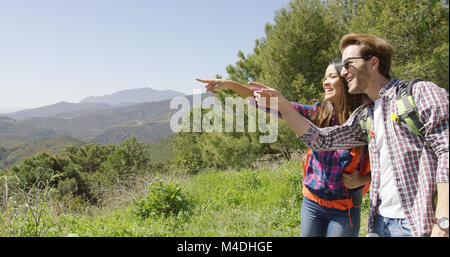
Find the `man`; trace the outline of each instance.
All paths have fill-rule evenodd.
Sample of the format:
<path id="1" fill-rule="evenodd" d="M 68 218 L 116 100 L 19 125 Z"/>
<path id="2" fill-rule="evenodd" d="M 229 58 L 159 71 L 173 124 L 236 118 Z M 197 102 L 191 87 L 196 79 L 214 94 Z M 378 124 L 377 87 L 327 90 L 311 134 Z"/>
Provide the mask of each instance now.
<path id="1" fill-rule="evenodd" d="M 391 79 L 389 74 L 392 56 L 394 51 L 392 46 L 385 40 L 372 35 L 358 34 L 348 34 L 342 38 L 339 46 L 342 53 L 343 67 L 341 74 L 348 82 L 349 92 L 355 94 L 364 93 L 374 102 L 367 107 L 367 112 L 358 109 L 343 126 L 319 129 L 292 109 L 288 103 L 276 90 L 262 86 L 261 97 L 279 96 L 279 109 L 288 124 L 298 137 L 314 150 L 329 150 L 350 148 L 361 145 L 369 144 L 372 176 L 370 194 L 369 233 L 381 236 L 448 236 L 449 198 L 449 165 L 448 92 L 431 82 L 417 82 L 413 88 L 413 95 L 418 111 L 420 121 L 424 124 L 425 131 L 423 136 L 418 136 L 409 130 L 407 125 L 393 121 L 390 116 L 397 113 L 396 98 L 396 88 L 399 83 L 398 79 Z M 365 112 L 370 118 L 370 133 L 363 130 L 359 124 Z M 437 191 L 437 207 L 433 209 L 433 196 Z M 354 180 L 355 186 L 359 184 L 357 176 L 346 179 Z"/>

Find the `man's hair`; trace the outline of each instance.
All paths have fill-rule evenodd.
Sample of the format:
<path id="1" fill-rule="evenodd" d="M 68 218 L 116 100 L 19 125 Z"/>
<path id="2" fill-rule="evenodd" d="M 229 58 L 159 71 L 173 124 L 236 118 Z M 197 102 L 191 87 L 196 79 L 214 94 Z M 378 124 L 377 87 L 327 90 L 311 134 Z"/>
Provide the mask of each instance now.
<path id="1" fill-rule="evenodd" d="M 390 70 L 392 57 L 394 53 L 394 49 L 392 45 L 386 40 L 381 38 L 374 35 L 366 34 L 346 34 L 341 40 L 339 44 L 339 48 L 342 53 L 346 47 L 353 45 L 360 45 L 360 50 L 361 56 L 376 56 L 379 60 L 379 66 L 378 70 L 382 75 L 388 79 L 390 79 Z"/>

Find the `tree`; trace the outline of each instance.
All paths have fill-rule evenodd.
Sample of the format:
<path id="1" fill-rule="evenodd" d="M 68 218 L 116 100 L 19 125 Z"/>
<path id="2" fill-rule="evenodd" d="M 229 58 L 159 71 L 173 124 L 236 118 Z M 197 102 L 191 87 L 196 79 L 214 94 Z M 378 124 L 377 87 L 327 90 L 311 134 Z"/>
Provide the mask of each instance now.
<path id="1" fill-rule="evenodd" d="M 261 59 L 261 82 L 279 90 L 289 99 L 296 102 L 305 103 L 314 98 L 322 98 L 322 80 L 325 68 L 327 67 L 330 60 L 336 58 L 336 46 L 333 44 L 340 35 L 341 29 L 336 29 L 339 28 L 337 20 L 332 16 L 332 12 L 325 6 L 324 2 L 317 0 L 305 1 L 301 0 L 291 1 L 288 8 L 281 9 L 277 12 L 274 25 L 266 24 L 266 37 L 260 51 Z"/>
<path id="2" fill-rule="evenodd" d="M 109 155 L 114 151 L 115 147 L 114 145 L 108 145 L 90 144 L 79 147 L 72 146 L 68 147 L 64 150 L 62 154 L 66 156 L 73 163 L 80 166 L 81 172 L 92 173 L 99 171 L 101 168 L 102 163 L 106 161 Z"/>
<path id="3" fill-rule="evenodd" d="M 113 177 L 117 175 L 117 178 L 122 180 L 127 179 L 134 175 L 136 175 L 138 171 L 143 171 L 149 166 L 150 162 L 150 155 L 147 148 L 144 143 L 139 143 L 135 137 L 125 140 L 110 153 L 107 158 L 105 162 L 102 163 L 102 168 L 103 172 L 108 173 L 114 174 Z"/>
<path id="4" fill-rule="evenodd" d="M 363 1 L 359 12 L 354 16 L 349 25 L 350 31 L 358 33 L 374 34 L 386 39 L 395 47 L 396 51 L 393 58 L 392 71 L 394 77 L 408 79 L 421 78 L 425 80 L 430 80 L 447 89 L 449 88 L 449 29 L 448 25 L 449 17 L 449 8 L 448 1 L 434 0 L 423 1 L 421 0 L 399 0 L 395 1 L 383 0 L 367 0 Z"/>

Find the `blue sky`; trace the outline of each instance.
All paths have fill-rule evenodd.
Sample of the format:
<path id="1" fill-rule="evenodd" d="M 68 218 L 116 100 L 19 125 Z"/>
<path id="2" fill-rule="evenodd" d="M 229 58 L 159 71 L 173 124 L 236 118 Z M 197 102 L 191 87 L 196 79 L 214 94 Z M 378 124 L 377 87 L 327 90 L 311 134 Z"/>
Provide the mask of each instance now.
<path id="1" fill-rule="evenodd" d="M 226 75 L 225 67 L 238 61 L 237 53 L 240 49 L 246 54 L 252 52 L 255 40 L 264 36 L 264 27 L 267 22 L 272 23 L 277 10 L 288 5 L 289 0 L 30 0 L 0 0 L 0 107 L 11 107 L 32 108 L 56 103 L 61 101 L 78 102 L 85 97 L 110 94 L 121 90 L 148 87 L 161 90 L 170 89 L 190 94 L 196 89 L 202 88 L 200 83 L 194 81 L 195 77 L 212 78 L 217 74 Z"/>

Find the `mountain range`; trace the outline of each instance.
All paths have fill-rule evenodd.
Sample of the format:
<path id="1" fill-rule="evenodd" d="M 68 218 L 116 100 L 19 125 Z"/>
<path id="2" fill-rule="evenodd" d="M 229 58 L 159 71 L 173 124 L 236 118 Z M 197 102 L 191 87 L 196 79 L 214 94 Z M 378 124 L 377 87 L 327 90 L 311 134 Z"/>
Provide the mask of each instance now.
<path id="1" fill-rule="evenodd" d="M 185 94 L 171 90 L 166 90 L 162 91 L 149 88 L 141 88 L 139 89 L 124 90 L 109 95 L 99 96 L 91 96 L 85 98 L 78 103 L 61 102 L 54 104 L 37 108 L 23 110 L 11 113 L 3 114 L 3 115 L 17 120 L 40 117 L 50 117 L 63 114 L 76 112 L 104 110 L 146 102 L 156 102 L 171 99 L 177 96 L 183 96 Z"/>
<path id="2" fill-rule="evenodd" d="M 9 165 L 20 159 L 19 156 L 24 157 L 16 152 L 31 154 L 36 151 L 24 151 L 32 145 L 35 150 L 39 149 L 39 145 L 43 146 L 42 149 L 62 149 L 64 145 L 73 144 L 80 145 L 86 143 L 117 144 L 131 137 L 136 137 L 138 141 L 146 143 L 156 142 L 174 133 L 170 128 L 170 119 L 172 114 L 178 111 L 178 109 L 169 109 L 172 96 L 183 96 L 183 94 L 172 91 L 161 91 L 141 89 L 123 91 L 107 96 L 85 98 L 81 103 L 72 103 L 62 102 L 52 105 L 17 112 L 8 114 L 0 115 L 0 153 L 0 161 L 4 160 Z M 151 97 L 144 98 L 145 92 L 152 92 L 162 98 Z M 192 108 L 193 95 L 186 96 Z M 202 94 L 202 99 L 210 94 Z M 129 97 L 133 95 L 141 95 L 135 98 Z M 99 101 L 94 103 L 88 101 Z M 122 101 L 119 96 L 123 96 Z"/>
<path id="3" fill-rule="evenodd" d="M 145 102 L 153 102 L 165 100 L 170 99 L 177 96 L 185 96 L 182 93 L 171 90 L 166 90 L 162 91 L 149 88 L 140 88 L 142 89 L 125 90 L 115 93 L 108 95 L 95 97 L 91 96 L 83 99 L 80 103 L 106 103 L 112 105 L 126 105 Z"/>

